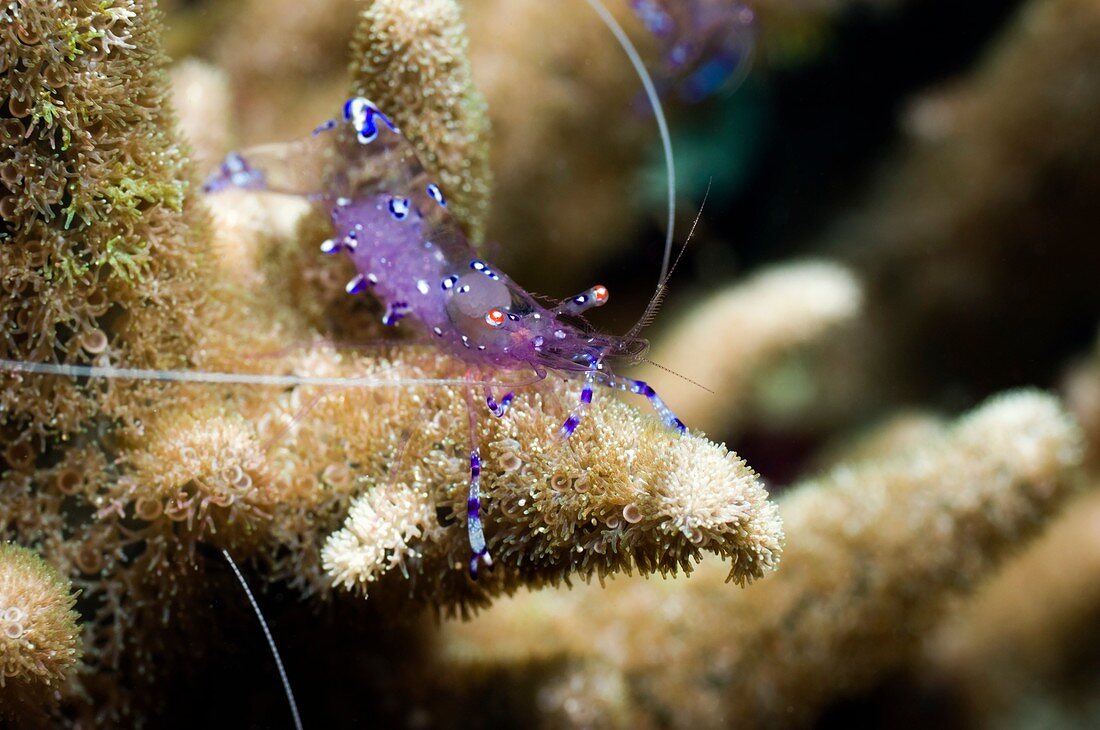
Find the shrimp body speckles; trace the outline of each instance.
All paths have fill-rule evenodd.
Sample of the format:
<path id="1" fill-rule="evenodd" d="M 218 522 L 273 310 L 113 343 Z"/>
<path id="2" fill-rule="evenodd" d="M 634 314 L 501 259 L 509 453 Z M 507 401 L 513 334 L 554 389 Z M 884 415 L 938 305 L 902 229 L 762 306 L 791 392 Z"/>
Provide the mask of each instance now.
<path id="1" fill-rule="evenodd" d="M 544 307 L 509 277 L 479 257 L 448 210 L 443 192 L 428 176 L 412 147 L 384 113 L 368 100 L 358 96 L 345 102 L 342 119 L 325 122 L 304 140 L 231 154 L 204 187 L 210 193 L 234 186 L 304 196 L 329 212 L 334 235 L 320 247 L 326 254 L 345 253 L 353 262 L 358 273 L 345 287 L 350 295 L 368 291 L 387 307 L 382 322 L 392 326 L 405 319 L 470 365 L 470 375 L 531 368 L 541 378 L 549 372 L 584 375 L 579 404 L 559 430 L 563 439 L 571 436 L 583 417 L 596 384 L 646 396 L 666 425 L 683 433 L 685 427 L 647 384 L 612 374 L 604 363 L 608 358 L 636 354 L 645 341 L 595 334 L 578 326 L 576 316 L 607 301 L 609 291 L 600 284 L 551 308 Z M 479 561 L 491 566 L 479 517 L 477 443 L 472 443 L 468 524 L 472 549 L 471 573 L 475 575 Z M 484 400 L 494 416 L 502 417 L 513 394 L 506 394 L 498 404 L 488 388 Z"/>

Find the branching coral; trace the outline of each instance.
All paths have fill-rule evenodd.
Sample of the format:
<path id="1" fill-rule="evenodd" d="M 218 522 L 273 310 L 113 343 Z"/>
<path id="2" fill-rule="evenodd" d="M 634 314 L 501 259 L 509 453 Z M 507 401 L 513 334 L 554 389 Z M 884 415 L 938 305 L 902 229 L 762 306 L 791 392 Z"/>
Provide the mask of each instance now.
<path id="1" fill-rule="evenodd" d="M 227 547 L 271 590 L 259 596 L 296 681 L 313 691 L 312 712 L 349 722 L 340 687 L 368 698 L 371 709 L 416 725 L 442 706 L 440 725 L 461 723 L 471 703 L 492 723 L 489 686 L 513 724 L 532 721 L 551 726 L 789 724 L 808 721 L 828 702 L 912 661 L 950 596 L 970 587 L 1053 511 L 1077 478 L 1081 436 L 1052 398 L 1032 392 L 1004 396 L 951 426 L 921 419 L 916 430 L 883 428 L 831 460 L 842 465 L 789 491 L 781 503 L 789 537 L 780 571 L 743 591 L 733 588 L 775 568 L 784 532 L 759 478 L 736 455 L 696 434 L 674 438 L 651 417 L 600 393 L 573 438 L 563 443 L 554 434 L 580 395 L 577 381 L 498 373 L 518 394 L 506 419 L 479 419 L 484 519 L 496 570 L 475 583 L 467 574 L 466 498 L 469 438 L 465 387 L 424 381 L 462 379 L 464 363 L 427 346 L 390 341 L 341 350 L 328 340 L 365 341 L 380 332 L 368 305 L 343 295 L 340 265 L 316 255 L 323 219 L 275 197 L 228 195 L 210 199 L 211 220 L 199 209 L 170 108 L 156 10 L 150 2 L 44 2 L 0 4 L 0 126 L 2 353 L 7 359 L 369 379 L 370 388 L 150 384 L 5 373 L 1 393 L 0 536 L 34 548 L 63 576 L 49 584 L 62 648 L 45 663 L 53 724 L 136 725 L 170 683 L 187 700 L 186 722 L 208 710 L 192 700 L 198 691 L 271 696 L 275 675 L 221 683 L 221 661 L 255 625 L 217 551 Z M 569 261 L 634 221 L 618 208 L 628 192 L 646 121 L 613 122 L 635 99 L 630 71 L 588 9 L 493 1 L 469 7 L 472 28 L 523 20 L 473 54 L 497 104 L 508 243 L 553 239 L 546 222 L 560 219 Z M 884 229 L 903 243 L 982 228 L 1035 170 L 1081 169 L 1074 151 L 1096 146 L 1084 131 L 1034 140 L 1024 131 L 1047 121 L 1086 126 L 1091 95 L 1094 12 L 1077 0 L 1035 0 L 1032 19 L 947 121 L 935 104 L 914 114 L 915 129 L 946 152 L 905 156 L 900 191 L 880 198 L 903 212 L 904 231 L 874 225 L 849 239 L 857 249 Z M 401 108 L 406 131 L 428 116 L 437 127 L 421 134 L 443 167 L 484 183 L 483 111 L 470 84 L 456 4 L 434 0 L 413 6 L 377 0 L 363 11 L 354 67 L 364 90 Z M 250 2 L 220 49 L 249 136 L 292 137 L 330 113 L 347 91 L 345 53 L 360 5 Z M 744 285 L 691 339 L 670 340 L 672 350 L 718 365 L 706 385 L 739 397 L 752 370 L 854 313 L 860 289 L 842 267 L 816 264 L 773 269 Z M 183 90 L 185 133 L 209 161 L 229 140 L 223 89 L 195 100 Z M 407 620 L 422 607 L 464 615 L 524 586 L 545 590 L 495 607 L 467 628 L 380 630 L 386 620 Z M 943 161 L 988 172 L 986 191 L 923 185 Z M 953 668 L 945 652 L 926 663 L 966 674 L 989 654 L 975 630 Z M 68 577 L 79 593 L 86 663 L 78 667 Z M 219 71 L 181 66 L 176 80 L 216 91 Z M 0 623 L 23 620 L 2 603 L 13 548 L 0 548 Z M 875 297 L 892 291 L 888 265 L 862 265 Z M 1048 76 L 1054 100 L 1033 116 L 1044 85 L 1019 82 L 1034 67 Z M 738 355 L 701 356 L 736 323 Z M 690 572 L 691 580 L 627 580 L 612 574 Z M 945 213 L 928 225 L 900 200 Z M 984 276 L 990 248 L 969 257 L 951 248 Z M 693 410 L 693 394 L 668 391 L 670 406 Z M 601 582 L 569 593 L 551 587 L 594 577 Z M 1081 414 L 1089 413 L 1087 388 L 1071 397 Z"/>
<path id="2" fill-rule="evenodd" d="M 450 625 L 446 633 L 452 655 L 487 661 L 492 657 L 572 656 L 605 662 L 607 670 L 621 673 L 632 697 L 614 706 L 622 715 L 599 718 L 606 725 L 662 722 L 678 727 L 717 726 L 765 727 L 803 723 L 830 699 L 864 686 L 882 671 L 914 657 L 923 634 L 943 610 L 946 596 L 973 586 L 1018 541 L 1058 508 L 1073 486 L 1082 451 L 1081 433 L 1053 398 L 1031 391 L 1002 395 L 920 446 L 866 464 L 838 467 L 822 479 L 797 486 L 780 500 L 789 539 L 781 570 L 772 578 L 736 595 L 723 588 L 719 566 L 703 565 L 692 580 L 671 582 L 613 581 L 599 599 L 584 590 L 578 595 L 534 595 L 504 603 L 466 626 Z M 574 670 L 557 666 L 545 680 L 558 687 Z M 521 664 L 512 669 L 521 682 L 527 681 Z M 557 710 L 549 715 L 563 721 L 568 716 Z"/>
<path id="3" fill-rule="evenodd" d="M 983 62 L 963 79 L 927 93 L 911 105 L 904 120 L 909 143 L 884 165 L 882 176 L 870 194 L 827 237 L 867 283 L 867 325 L 852 334 L 867 364 L 848 368 L 855 382 L 847 389 L 839 377 L 833 390 L 837 398 L 851 404 L 855 390 L 865 398 L 912 399 L 948 380 L 997 388 L 985 375 L 1007 361 L 1017 365 L 1004 373 L 1007 383 L 1050 376 L 1027 368 L 1065 345 L 1048 322 L 1066 321 L 1079 328 L 1092 327 L 1100 304 L 1090 273 L 1100 265 L 1097 248 L 1087 244 L 1094 227 L 1093 211 L 1100 186 L 1100 137 L 1096 133 L 1100 102 L 1100 9 L 1090 0 L 1037 0 L 1026 4 Z"/>
<path id="4" fill-rule="evenodd" d="M 0 717 L 29 712 L 25 706 L 56 702 L 58 688 L 70 674 L 80 657 L 80 639 L 77 613 L 72 610 L 76 600 L 70 583 L 32 551 L 12 544 L 2 544 L 0 548 Z"/>
<path id="5" fill-rule="evenodd" d="M 775 566 L 783 532 L 758 478 L 737 457 L 695 435 L 676 440 L 651 419 L 607 397 L 593 406 L 591 417 L 567 445 L 552 436 L 577 396 L 558 378 L 522 389 L 506 420 L 482 424 L 487 527 L 498 568 L 491 577 L 474 584 L 461 568 L 469 549 L 465 527 L 467 404 L 460 390 L 416 385 L 422 379 L 462 377 L 462 363 L 437 351 L 398 347 L 365 355 L 319 347 L 286 347 L 287 341 L 317 340 L 323 318 L 294 306 L 303 286 L 278 282 L 298 242 L 309 243 L 295 211 L 282 232 L 270 233 L 269 203 L 237 197 L 218 202 L 216 235 L 195 203 L 171 116 L 156 10 L 142 4 L 9 4 L 2 83 L 12 88 L 11 101 L 57 97 L 56 110 L 9 120 L 5 245 L 5 282 L 15 282 L 4 311 L 7 359 L 367 377 L 379 381 L 374 388 L 320 390 L 302 386 L 273 393 L 253 388 L 93 381 L 15 374 L 4 375 L 5 426 L 14 436 L 6 443 L 0 523 L 5 535 L 33 544 L 80 586 L 88 636 L 85 669 L 63 697 L 65 717 L 118 723 L 155 698 L 133 691 L 207 646 L 178 640 L 202 620 L 196 608 L 208 593 L 203 546 L 227 547 L 303 591 L 329 594 L 331 578 L 322 571 L 320 546 L 344 522 L 353 499 L 361 499 L 348 525 L 352 530 L 367 511 L 387 516 L 377 544 L 349 546 L 400 565 L 371 590 L 372 605 L 399 615 L 415 604 L 457 611 L 518 587 L 631 568 L 644 572 L 686 570 L 704 549 L 732 557 L 732 579 L 744 583 Z M 407 528 L 409 503 L 416 505 L 417 535 Z M 281 263 L 269 263 L 271 251 L 290 243 Z M 410 550 L 387 553 L 395 534 Z M 65 195 L 52 199 L 58 175 L 64 180 Z"/>
<path id="6" fill-rule="evenodd" d="M 494 133 L 493 168 L 496 187 L 508 194 L 495 198 L 489 237 L 509 244 L 503 255 L 511 272 L 538 267 L 546 278 L 578 271 L 624 241 L 624 233 L 637 225 L 637 211 L 630 206 L 634 172 L 642 159 L 645 145 L 657 139 L 652 120 L 632 112 L 641 87 L 628 60 L 618 52 L 607 29 L 584 2 L 548 4 L 537 0 L 483 0 L 467 5 L 466 11 L 471 34 L 474 76 L 489 102 Z M 607 4 L 632 31 L 639 28 L 625 2 Z M 558 264 L 548 271 L 544 263 L 552 260 Z"/>
<path id="7" fill-rule="evenodd" d="M 188 179 L 169 132 L 173 119 L 165 99 L 155 25 L 135 20 L 141 4 L 86 2 L 8 3 L 3 10 L 0 45 L 0 94 L 7 100 L 10 116 L 4 120 L 2 237 L 13 244 L 0 249 L 4 271 L 3 350 L 10 358 L 52 362 L 123 361 L 177 367 L 193 333 L 189 323 L 199 283 L 195 274 L 200 250 L 187 231 L 202 224 L 202 217 L 187 199 Z M 25 422 L 27 447 L 38 452 L 45 433 L 74 433 L 110 399 L 102 388 L 76 386 L 73 382 L 53 379 L 2 391 L 9 427 Z"/>
<path id="8" fill-rule="evenodd" d="M 1100 494 L 1094 490 L 1069 504 L 1062 518 L 1052 524 L 1047 532 L 978 592 L 962 610 L 935 633 L 927 643 L 925 662 L 920 668 L 931 680 L 948 684 L 966 710 L 973 718 L 989 718 L 999 727 L 1022 727 L 1030 722 L 1052 727 L 1088 726 L 1097 707 L 1092 696 L 1095 660 L 1096 618 L 1100 605 Z"/>
<path id="9" fill-rule="evenodd" d="M 544 387 L 519 394 L 509 418 L 485 424 L 481 436 L 489 468 L 483 491 L 490 551 L 501 570 L 478 584 L 478 593 L 565 580 L 572 573 L 603 576 L 637 568 L 641 573 L 687 571 L 704 550 L 731 558 L 730 579 L 742 584 L 775 567 L 783 537 L 778 518 L 755 474 L 739 458 L 699 437 L 670 434 L 661 423 L 609 398 L 597 401 L 576 434 L 565 444 L 553 436 L 567 412 L 570 388 L 557 379 Z M 445 445 L 429 451 L 414 469 L 415 483 L 374 488 L 352 507 L 347 525 L 329 540 L 324 556 L 327 568 L 340 584 L 365 586 L 396 565 L 420 575 L 414 592 L 462 594 L 468 547 L 462 530 L 442 530 L 435 511 L 441 508 L 462 520 L 468 467 L 462 458 L 464 407 L 459 397 L 447 402 L 432 398 L 423 406 L 435 416 L 418 427 L 413 448 L 422 451 L 421 443 Z M 447 485 L 442 495 L 426 490 L 433 485 Z M 415 413 L 407 406 L 408 424 L 415 421 Z M 391 479 L 407 480 L 399 471 Z"/>

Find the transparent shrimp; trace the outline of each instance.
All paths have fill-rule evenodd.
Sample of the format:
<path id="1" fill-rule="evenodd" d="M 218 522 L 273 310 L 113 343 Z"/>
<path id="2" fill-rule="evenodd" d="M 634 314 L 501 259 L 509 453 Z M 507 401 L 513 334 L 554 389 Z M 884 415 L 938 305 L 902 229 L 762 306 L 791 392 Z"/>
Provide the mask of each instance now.
<path id="1" fill-rule="evenodd" d="M 504 273 L 478 256 L 448 210 L 444 193 L 427 174 L 410 143 L 381 109 L 365 98 L 355 97 L 345 102 L 340 117 L 320 125 L 309 138 L 284 145 L 271 145 L 231 155 L 204 187 L 210 192 L 236 187 L 302 196 L 329 212 L 334 236 L 322 244 L 323 253 L 348 255 L 358 272 L 345 288 L 350 295 L 369 291 L 385 306 L 384 324 L 393 325 L 404 319 L 469 365 L 469 372 L 482 375 L 529 368 L 541 378 L 550 372 L 584 377 L 579 403 L 559 429 L 562 439 L 572 436 L 593 398 L 594 386 L 600 385 L 645 396 L 668 427 L 684 432 L 685 427 L 647 383 L 615 375 L 606 364 L 610 357 L 636 356 L 646 347 L 643 340 L 597 334 L 581 327 L 577 316 L 608 301 L 608 289 L 600 284 L 547 308 Z M 476 576 L 479 562 L 491 565 L 479 516 L 480 456 L 471 426 L 468 528 L 472 551 L 471 574 Z M 503 417 L 514 393 L 509 392 L 498 402 L 487 386 L 484 399 L 493 416 Z"/>

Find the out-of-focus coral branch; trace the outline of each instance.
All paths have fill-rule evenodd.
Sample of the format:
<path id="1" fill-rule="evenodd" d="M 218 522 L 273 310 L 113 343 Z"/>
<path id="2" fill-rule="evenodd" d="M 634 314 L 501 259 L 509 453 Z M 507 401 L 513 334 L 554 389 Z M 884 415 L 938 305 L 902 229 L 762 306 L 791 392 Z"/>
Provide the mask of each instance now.
<path id="1" fill-rule="evenodd" d="M 902 151 L 883 165 L 883 173 L 867 199 L 827 236 L 867 284 L 867 323 L 841 344 L 844 351 L 862 350 L 863 365 L 847 362 L 848 379 L 838 367 L 830 390 L 837 403 L 911 400 L 947 382 L 979 383 L 983 390 L 1003 384 L 989 381 L 988 373 L 1001 372 L 1005 384 L 1049 377 L 1049 373 L 1029 372 L 1030 363 L 1041 363 L 1065 344 L 1049 322 L 1060 321 L 1074 327 L 1092 326 L 1100 301 L 1091 273 L 1100 267 L 1100 249 L 1089 244 L 1095 227 L 1095 202 L 1100 190 L 1100 53 L 1100 7 L 1089 0 L 1035 0 L 1026 4 L 977 69 L 956 83 L 929 92 L 910 107 L 903 121 L 910 138 Z M 1008 361 L 1014 368 L 997 368 Z"/>
<path id="2" fill-rule="evenodd" d="M 658 342 L 651 359 L 711 389 L 711 393 L 683 380 L 652 374 L 647 378 L 659 383 L 665 398 L 674 403 L 681 418 L 693 426 L 712 433 L 725 433 L 736 422 L 752 376 L 799 345 L 824 337 L 832 327 L 853 317 L 860 311 L 861 287 L 845 267 L 823 261 L 808 261 L 775 266 L 704 300 Z"/>
<path id="3" fill-rule="evenodd" d="M 214 52 L 216 62 L 229 76 L 243 144 L 250 145 L 296 138 L 306 133 L 348 96 L 347 52 L 362 4 L 359 0 L 316 0 L 306 3 L 295 0 L 245 0 L 234 4 L 232 17 L 219 27 Z M 215 24 L 222 20 L 222 14 L 206 12 Z M 217 1 L 216 6 L 229 4 Z"/>
<path id="4" fill-rule="evenodd" d="M 171 81 L 173 105 L 179 116 L 180 134 L 190 143 L 190 160 L 199 171 L 212 171 L 230 149 L 230 119 L 231 102 L 228 77 L 222 70 L 196 59 L 188 59 L 174 66 L 171 73 Z"/>
<path id="5" fill-rule="evenodd" d="M 1053 398 L 1032 391 L 1000 396 L 920 446 L 866 464 L 838 467 L 822 479 L 801 484 L 780 500 L 789 539 L 781 570 L 772 578 L 738 594 L 724 588 L 718 568 L 705 563 L 689 581 L 657 582 L 613 580 L 598 600 L 588 593 L 523 596 L 503 603 L 468 625 L 449 624 L 444 634 L 452 656 L 484 663 L 496 658 L 569 656 L 587 658 L 622 674 L 631 695 L 612 707 L 625 715 L 599 718 L 608 724 L 654 721 L 678 727 L 712 727 L 734 719 L 741 727 L 771 727 L 807 721 L 827 700 L 865 685 L 878 673 L 911 660 L 948 597 L 973 585 L 1062 504 L 1073 486 L 1082 451 L 1081 432 Z M 557 667 L 543 686 L 565 686 L 573 669 Z M 563 723 L 570 716 L 564 707 L 541 709 Z M 519 663 L 512 671 L 521 685 L 532 680 Z M 586 695 L 573 693 L 574 708 Z"/>
<path id="6" fill-rule="evenodd" d="M 631 204 L 635 175 L 647 144 L 657 142 L 657 130 L 651 118 L 634 112 L 641 87 L 628 59 L 619 51 L 606 27 L 585 2 L 547 3 L 536 0 L 481 0 L 466 5 L 474 76 L 489 102 L 494 133 L 493 168 L 496 188 L 489 237 L 507 244 L 500 257 L 513 276 L 536 271 L 544 278 L 568 276 L 574 286 L 577 272 L 625 241 L 625 233 L 637 229 L 639 213 Z M 626 3 L 613 2 L 607 6 L 639 39 L 645 36 Z M 664 209 L 640 218 L 663 222 Z"/>
<path id="7" fill-rule="evenodd" d="M 1095 618 L 1100 607 L 1100 495 L 1095 490 L 1068 504 L 1065 514 L 1038 540 L 979 591 L 963 609 L 936 632 L 929 642 L 922 670 L 942 683 L 949 683 L 956 696 L 974 718 L 991 718 L 1002 726 L 1029 721 L 1048 727 L 1088 727 L 1094 718 L 1095 643 L 1098 635 Z"/>

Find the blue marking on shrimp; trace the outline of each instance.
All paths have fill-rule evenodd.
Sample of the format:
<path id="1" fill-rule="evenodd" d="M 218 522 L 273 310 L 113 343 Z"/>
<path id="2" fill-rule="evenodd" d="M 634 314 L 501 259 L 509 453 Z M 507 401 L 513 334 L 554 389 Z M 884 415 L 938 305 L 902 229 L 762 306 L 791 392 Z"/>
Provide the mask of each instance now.
<path id="1" fill-rule="evenodd" d="M 607 302 L 607 289 L 599 284 L 548 309 L 505 274 L 478 257 L 446 206 L 437 184 L 428 177 L 412 146 L 381 111 L 369 101 L 358 96 L 345 103 L 341 122 L 322 125 L 314 136 L 282 147 L 268 146 L 227 158 L 211 191 L 231 187 L 251 187 L 261 180 L 263 189 L 305 197 L 330 215 L 334 234 L 321 247 L 326 254 L 345 253 L 358 271 L 346 288 L 350 295 L 368 290 L 386 307 L 383 323 L 392 326 L 405 319 L 467 363 L 473 376 L 511 370 L 532 370 L 540 379 L 552 370 L 566 377 L 584 377 L 578 403 L 558 431 L 566 440 L 577 430 L 594 398 L 595 384 L 644 396 L 667 426 L 682 433 L 686 427 L 646 383 L 613 375 L 606 363 L 615 358 L 634 358 L 645 349 L 645 340 L 596 334 L 577 320 L 584 311 Z M 471 479 L 467 522 L 472 553 L 469 572 L 476 577 L 478 564 L 491 564 L 483 527 L 479 494 L 480 456 L 471 427 Z M 510 392 L 497 402 L 488 390 L 484 402 L 494 417 L 503 417 L 515 396 Z"/>
<path id="2" fill-rule="evenodd" d="M 486 403 L 492 415 L 498 418 L 502 418 L 507 411 L 514 397 L 514 392 L 510 391 L 503 397 L 499 403 L 494 398 L 490 388 L 486 385 Z"/>
<path id="3" fill-rule="evenodd" d="M 429 183 L 426 187 L 426 191 L 429 197 L 431 198 L 441 206 L 446 208 L 446 201 L 442 192 L 438 185 L 434 183 Z"/>
<path id="4" fill-rule="evenodd" d="M 316 127 L 312 132 L 312 136 L 317 136 L 325 132 L 335 129 L 338 123 L 336 119 L 329 119 Z"/>
<path id="5" fill-rule="evenodd" d="M 396 133 L 398 130 L 387 116 L 380 111 L 373 103 L 362 97 L 353 97 L 344 104 L 344 119 L 351 123 L 357 134 L 357 139 L 360 144 L 368 144 L 372 142 L 378 137 L 379 129 L 375 119 L 380 119 L 390 130 Z"/>
<path id="6" fill-rule="evenodd" d="M 405 220 L 409 214 L 411 202 L 406 198 L 400 197 L 392 197 L 388 204 L 388 208 L 392 216 L 397 220 Z"/>
<path id="7" fill-rule="evenodd" d="M 248 161 L 240 154 L 233 152 L 226 157 L 215 174 L 205 182 L 202 188 L 204 193 L 214 193 L 229 188 L 233 188 L 253 190 L 262 190 L 266 188 L 266 183 L 262 172 L 252 167 Z"/>

